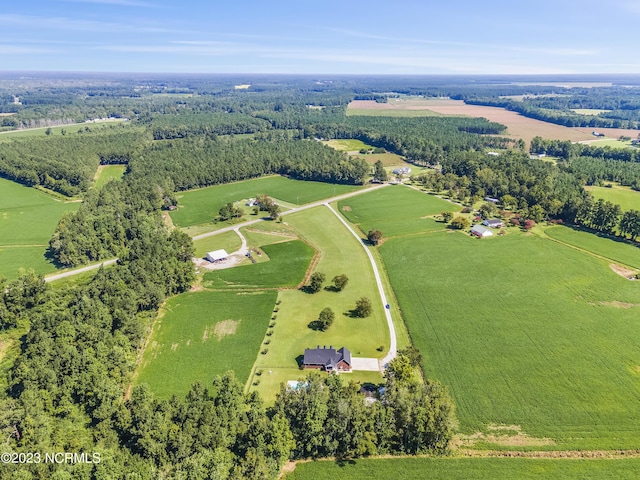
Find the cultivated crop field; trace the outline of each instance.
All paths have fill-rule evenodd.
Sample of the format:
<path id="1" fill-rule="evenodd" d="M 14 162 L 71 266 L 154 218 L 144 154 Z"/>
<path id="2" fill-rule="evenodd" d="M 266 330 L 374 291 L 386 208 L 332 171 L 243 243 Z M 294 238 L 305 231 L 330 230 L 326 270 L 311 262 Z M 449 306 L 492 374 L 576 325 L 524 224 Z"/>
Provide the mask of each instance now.
<path id="1" fill-rule="evenodd" d="M 600 236 L 590 232 L 577 230 L 573 228 L 561 226 L 550 228 L 545 231 L 549 237 L 576 247 L 593 253 L 597 255 L 630 267 L 640 269 L 640 248 L 622 241 L 605 236 Z"/>
<path id="2" fill-rule="evenodd" d="M 136 384 L 148 383 L 157 397 L 169 398 L 174 394 L 181 396 L 186 394 L 194 382 L 209 385 L 215 376 L 232 369 L 241 383 L 247 380 L 266 330 L 276 298 L 276 292 L 271 291 L 246 293 L 240 292 L 221 292 L 202 291 L 182 294 L 168 300 L 154 326 L 153 332 L 137 372 Z"/>
<path id="3" fill-rule="evenodd" d="M 347 185 L 341 185 L 317 182 L 295 180 L 279 176 L 270 176 L 261 178 L 187 191 L 178 196 L 179 202 L 179 208 L 171 213 L 172 220 L 179 228 L 211 222 L 218 214 L 220 208 L 228 202 L 235 202 L 262 194 L 287 202 L 293 205 L 308 203 L 357 190 L 362 187 Z"/>
<path id="4" fill-rule="evenodd" d="M 338 202 L 339 210 L 350 222 L 359 226 L 361 230 L 365 233 L 372 229 L 379 229 L 385 237 L 445 229 L 445 224 L 437 222 L 430 217 L 444 211 L 457 212 L 461 210 L 460 206 L 405 186 L 398 185 L 383 188 Z"/>
<path id="5" fill-rule="evenodd" d="M 45 255 L 49 240 L 54 231 L 60 217 L 67 211 L 75 211 L 81 203 L 67 203 L 59 201 L 40 191 L 0 178 L 0 274 L 13 279 L 17 274 L 18 267 L 32 268 L 38 273 L 47 273 L 55 270 L 55 266 L 46 259 Z"/>
<path id="6" fill-rule="evenodd" d="M 279 388 L 279 383 L 304 377 L 306 372 L 299 370 L 297 361 L 307 348 L 313 348 L 319 345 L 332 345 L 337 348 L 345 345 L 356 357 L 382 357 L 389 350 L 389 333 L 369 260 L 359 243 L 333 213 L 326 207 L 317 207 L 309 210 L 288 215 L 287 222 L 299 232 L 300 236 L 313 245 L 321 253 L 314 271 L 325 273 L 327 280 L 326 285 L 330 285 L 334 275 L 346 274 L 350 281 L 341 293 L 324 289 L 312 295 L 301 290 L 281 290 L 278 295 L 279 303 L 272 335 L 265 337 L 267 353 L 258 357 L 255 369 L 262 371 L 257 389 L 267 401 L 272 401 Z M 332 326 L 325 332 L 310 328 L 310 323 L 317 320 L 319 312 L 329 306 L 335 313 L 335 320 Z M 370 297 L 373 307 L 373 314 L 366 318 L 354 318 L 349 313 L 355 306 L 356 300 L 363 296 Z M 349 378 L 381 382 L 380 372 L 349 373 Z M 381 352 L 376 349 L 380 346 L 384 347 Z"/>
<path id="7" fill-rule="evenodd" d="M 254 264 L 249 264 L 230 269 L 226 269 L 209 272 L 204 275 L 204 286 L 208 288 L 224 289 L 287 288 L 296 287 L 304 278 L 315 252 L 312 247 L 300 240 L 292 241 L 263 246 L 262 249 L 271 261 Z"/>
<path id="8" fill-rule="evenodd" d="M 624 212 L 631 209 L 640 210 L 640 192 L 633 190 L 629 187 L 622 186 L 618 184 L 612 184 L 612 188 L 593 186 L 586 186 L 585 189 L 591 193 L 596 200 L 601 198 L 605 200 L 610 201 L 615 204 L 619 204 Z"/>
<path id="9" fill-rule="evenodd" d="M 640 465 L 640 460 L 636 458 L 628 459 L 556 459 L 510 458 L 387 458 L 385 459 L 362 459 L 346 462 L 322 461 L 301 463 L 297 464 L 295 471 L 285 476 L 285 480 L 332 480 L 338 478 L 347 478 L 351 480 L 387 480 L 391 478 L 400 478 L 404 480 L 422 480 L 426 478 L 437 480 L 463 480 L 489 478 L 493 480 L 534 479 L 552 479 L 581 480 L 590 479 L 594 480 L 609 479 L 614 480 L 635 479 Z"/>
<path id="10" fill-rule="evenodd" d="M 637 340 L 638 313 L 640 309 L 640 291 L 637 284 L 613 272 L 609 267 L 609 262 L 541 237 L 515 234 L 478 241 L 463 233 L 441 233 L 392 239 L 380 249 L 414 344 L 423 354 L 423 367 L 427 377 L 439 380 L 449 387 L 456 404 L 462 433 L 488 432 L 492 425 L 509 425 L 515 432 L 519 427 L 527 436 L 519 445 L 547 449 L 598 449 L 637 448 L 640 437 L 640 353 Z"/>
<path id="11" fill-rule="evenodd" d="M 488 120 L 506 125 L 508 129 L 506 135 L 529 143 L 533 137 L 538 136 L 550 139 L 568 140 L 576 142 L 594 139 L 592 134 L 593 128 L 579 127 L 572 128 L 529 118 L 503 108 L 465 104 L 463 100 L 435 99 L 409 97 L 405 99 L 390 99 L 388 104 L 377 103 L 372 100 L 351 102 L 347 111 L 347 115 L 361 114 L 367 110 L 367 115 L 388 116 L 414 116 L 440 114 L 445 115 L 477 117 L 483 117 Z M 638 130 L 618 129 L 598 129 L 608 137 L 617 138 L 622 135 L 626 135 L 636 138 Z"/>

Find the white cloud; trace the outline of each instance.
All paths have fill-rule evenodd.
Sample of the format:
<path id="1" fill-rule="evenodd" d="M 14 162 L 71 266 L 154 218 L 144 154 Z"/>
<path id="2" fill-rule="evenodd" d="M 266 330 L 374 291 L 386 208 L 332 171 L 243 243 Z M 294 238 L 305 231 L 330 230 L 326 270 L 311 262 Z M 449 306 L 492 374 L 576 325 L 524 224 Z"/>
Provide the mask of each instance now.
<path id="1" fill-rule="evenodd" d="M 0 55 L 18 55 L 33 54 L 56 53 L 60 53 L 60 51 L 44 48 L 28 47 L 12 45 L 4 45 L 0 44 Z"/>

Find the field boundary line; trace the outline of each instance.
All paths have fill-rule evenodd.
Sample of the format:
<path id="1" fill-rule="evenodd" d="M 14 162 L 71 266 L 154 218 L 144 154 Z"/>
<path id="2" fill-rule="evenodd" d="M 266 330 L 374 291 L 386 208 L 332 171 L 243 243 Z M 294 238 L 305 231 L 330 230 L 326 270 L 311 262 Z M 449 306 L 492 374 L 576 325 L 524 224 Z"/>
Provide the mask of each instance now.
<path id="1" fill-rule="evenodd" d="M 581 247 L 576 246 L 558 239 L 552 237 L 546 234 L 546 238 L 552 241 L 581 252 L 600 259 L 605 261 L 614 262 L 619 265 L 626 267 L 632 270 L 638 270 L 638 268 L 624 263 L 619 260 L 615 259 L 602 255 L 596 253 Z"/>

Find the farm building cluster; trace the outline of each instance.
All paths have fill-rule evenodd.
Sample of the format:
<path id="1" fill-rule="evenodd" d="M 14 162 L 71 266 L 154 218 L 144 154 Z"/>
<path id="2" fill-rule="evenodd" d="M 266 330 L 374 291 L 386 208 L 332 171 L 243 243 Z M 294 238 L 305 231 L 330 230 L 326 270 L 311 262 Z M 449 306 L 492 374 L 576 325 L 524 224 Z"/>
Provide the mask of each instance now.
<path id="1" fill-rule="evenodd" d="M 499 219 L 488 219 L 483 221 L 482 225 L 478 224 L 474 225 L 471 229 L 471 234 L 476 236 L 482 238 L 493 236 L 492 228 L 500 228 L 504 226 L 504 223 Z"/>

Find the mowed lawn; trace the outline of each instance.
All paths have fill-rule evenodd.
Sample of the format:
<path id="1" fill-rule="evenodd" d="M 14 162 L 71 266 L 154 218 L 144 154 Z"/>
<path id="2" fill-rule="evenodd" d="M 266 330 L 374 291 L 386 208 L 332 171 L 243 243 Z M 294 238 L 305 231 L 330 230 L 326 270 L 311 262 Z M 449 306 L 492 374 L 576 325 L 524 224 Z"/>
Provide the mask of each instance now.
<path id="1" fill-rule="evenodd" d="M 56 200 L 52 197 L 42 192 L 5 179 L 0 178 L 0 274 L 10 278 L 15 278 L 19 267 L 32 268 L 38 273 L 47 273 L 55 270 L 55 266 L 45 257 L 48 242 L 60 218 L 65 212 L 76 210 L 81 203 L 67 203 Z"/>
<path id="2" fill-rule="evenodd" d="M 196 257 L 201 258 L 205 257 L 208 252 L 220 249 L 225 249 L 227 253 L 231 253 L 239 249 L 242 243 L 241 239 L 235 231 L 231 231 L 193 241 L 194 249 L 194 253 Z"/>
<path id="3" fill-rule="evenodd" d="M 365 233 L 372 229 L 380 230 L 385 238 L 405 234 L 424 232 L 445 229 L 446 225 L 428 217 L 444 211 L 457 212 L 461 210 L 460 206 L 402 185 L 393 185 L 340 201 L 338 204 L 339 210 L 351 223 L 359 225 L 360 229 Z"/>
<path id="4" fill-rule="evenodd" d="M 596 200 L 601 199 L 620 205 L 623 211 L 627 211 L 633 209 L 640 210 L 640 192 L 633 190 L 629 187 L 621 186 L 617 184 L 612 184 L 612 188 L 593 186 L 584 187 L 585 189 L 591 193 Z"/>
<path id="5" fill-rule="evenodd" d="M 350 280 L 343 292 L 325 290 L 312 294 L 293 289 L 280 291 L 278 295 L 279 304 L 272 336 L 268 337 L 268 353 L 260 355 L 256 363 L 256 368 L 263 371 L 258 390 L 267 401 L 272 401 L 280 382 L 297 379 L 308 373 L 298 369 L 298 360 L 304 353 L 304 348 L 314 348 L 318 345 L 340 347 L 345 346 L 357 357 L 383 357 L 389 349 L 389 334 L 380 298 L 376 286 L 371 266 L 365 252 L 360 244 L 332 212 L 326 207 L 317 207 L 309 210 L 288 215 L 287 222 L 297 230 L 302 238 L 311 243 L 321 253 L 314 271 L 325 273 L 327 280 L 326 285 L 330 285 L 333 277 L 344 273 Z M 336 313 L 333 325 L 325 332 L 312 329 L 309 324 L 317 319 L 320 312 L 328 306 Z M 373 314 L 366 318 L 354 318 L 348 314 L 359 298 L 364 296 L 370 298 L 373 306 Z M 349 379 L 359 379 L 359 373 L 351 373 Z M 382 381 L 380 375 L 376 373 L 377 381 Z M 383 351 L 377 350 L 382 345 Z M 367 381 L 373 380 L 370 375 Z"/>
<path id="6" fill-rule="evenodd" d="M 171 298 L 166 302 L 161 315 L 157 320 L 137 373 L 136 384 L 148 383 L 155 394 L 162 398 L 168 398 L 175 394 L 179 396 L 185 395 L 193 383 L 198 382 L 209 385 L 216 375 L 221 375 L 232 369 L 240 382 L 244 383 L 248 377 L 264 336 L 276 298 L 276 292 L 254 292 L 247 294 L 236 292 L 220 292 L 202 291 L 182 294 Z"/>
<path id="7" fill-rule="evenodd" d="M 253 288 L 290 288 L 295 287 L 302 281 L 315 253 L 312 247 L 300 240 L 295 240 L 286 242 L 263 246 L 261 250 L 271 259 L 266 262 L 240 266 L 233 268 L 209 272 L 204 275 L 204 286 L 208 288 L 224 289 Z"/>
<path id="8" fill-rule="evenodd" d="M 640 269 L 640 249 L 638 247 L 616 239 L 598 235 L 590 232 L 577 230 L 569 227 L 557 226 L 546 230 L 546 234 L 550 237 L 557 240 L 591 252 L 621 264 Z"/>
<path id="9" fill-rule="evenodd" d="M 608 262 L 550 240 L 535 236 L 513 235 L 480 240 L 455 232 L 388 240 L 380 249 L 414 344 L 423 353 L 423 367 L 427 377 L 436 379 L 448 386 L 454 398 L 462 433 L 486 431 L 491 424 L 520 426 L 526 434 L 540 438 L 551 438 L 557 443 L 543 448 L 636 448 L 640 439 L 640 349 L 638 341 L 638 320 L 640 316 L 640 290 L 637 283 L 627 280 L 609 269 Z"/>
<path id="10" fill-rule="evenodd" d="M 188 191 L 178 194 L 179 208 L 170 213 L 174 224 L 180 227 L 185 227 L 210 222 L 217 216 L 221 207 L 227 203 L 254 197 L 260 194 L 265 194 L 276 199 L 295 205 L 300 205 L 312 202 L 353 191 L 363 187 L 351 185 L 342 185 L 317 182 L 295 180 L 279 176 L 269 176 L 260 178 Z"/>
<path id="11" fill-rule="evenodd" d="M 354 480 L 387 480 L 391 478 L 406 480 L 422 480 L 426 478 L 434 480 L 454 480 L 487 479 L 497 480 L 532 479 L 598 480 L 602 479 L 621 480 L 638 478 L 640 467 L 640 459 L 544 459 L 522 458 L 388 458 L 384 459 L 362 459 L 339 463 L 332 461 L 318 461 L 297 464 L 295 471 L 285 476 L 285 480 L 332 480 L 340 478 Z"/>

